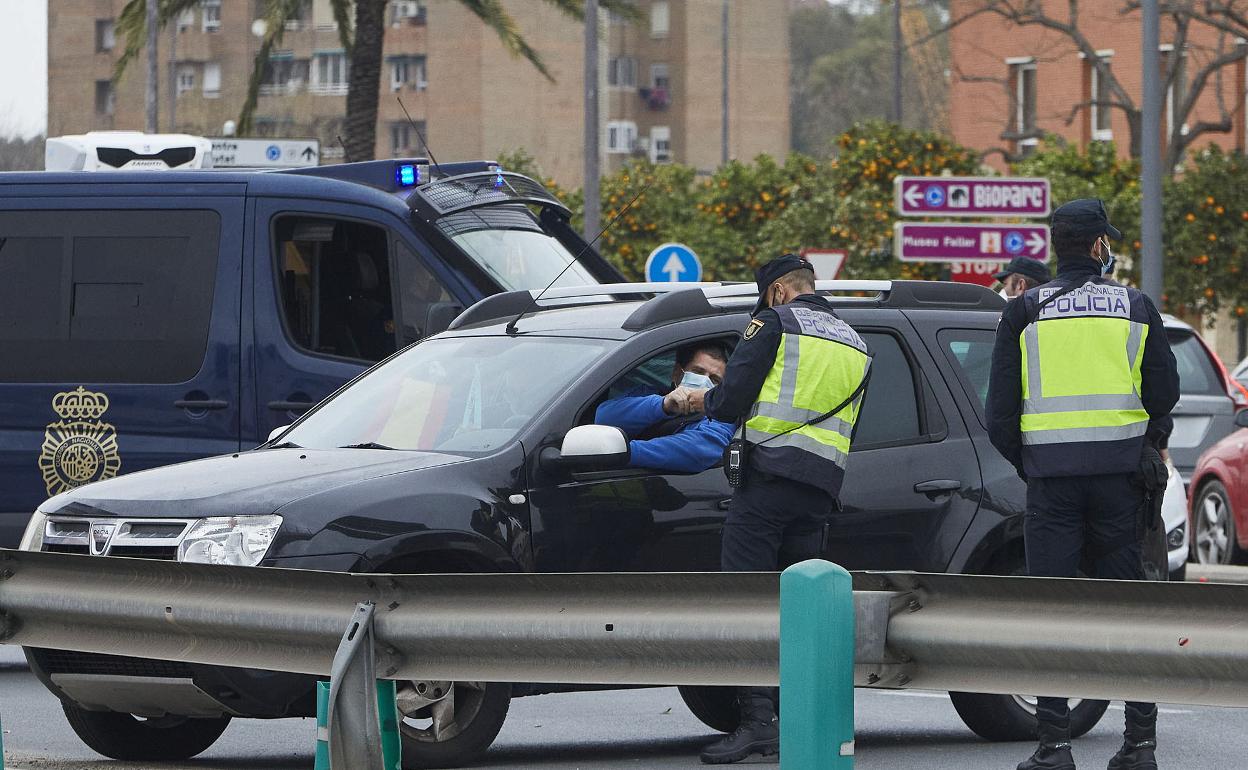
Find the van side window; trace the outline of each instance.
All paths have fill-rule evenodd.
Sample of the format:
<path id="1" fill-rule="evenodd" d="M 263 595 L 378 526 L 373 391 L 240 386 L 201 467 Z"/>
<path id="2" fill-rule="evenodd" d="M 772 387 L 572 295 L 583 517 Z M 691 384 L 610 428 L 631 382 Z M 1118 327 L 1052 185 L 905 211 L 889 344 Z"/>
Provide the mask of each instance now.
<path id="1" fill-rule="evenodd" d="M 396 350 L 387 237 L 383 228 L 351 221 L 309 216 L 283 216 L 276 220 L 275 230 L 277 266 L 284 318 L 288 333 L 295 344 L 312 352 L 367 361 L 378 361 Z"/>
<path id="2" fill-rule="evenodd" d="M 107 211 L 8 212 L 0 215 L 0 380 L 12 382 L 92 382 L 175 383 L 190 380 L 200 371 L 205 357 L 215 287 L 220 221 L 215 211 Z"/>
<path id="3" fill-rule="evenodd" d="M 396 266 L 399 276 L 399 286 L 398 290 L 402 328 L 400 345 L 404 345 L 445 330 L 449 324 L 463 309 L 421 259 L 405 242 L 396 237 Z"/>

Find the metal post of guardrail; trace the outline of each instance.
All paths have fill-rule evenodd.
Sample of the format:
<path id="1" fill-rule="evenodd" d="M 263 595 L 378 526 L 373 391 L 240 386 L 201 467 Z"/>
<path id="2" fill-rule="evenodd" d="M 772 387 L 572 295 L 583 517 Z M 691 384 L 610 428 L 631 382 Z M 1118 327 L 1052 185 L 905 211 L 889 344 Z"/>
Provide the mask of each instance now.
<path id="1" fill-rule="evenodd" d="M 399 770 L 401 749 L 398 731 L 398 716 L 394 681 L 376 681 L 375 671 L 373 614 L 375 606 L 371 601 L 358 604 L 335 655 L 329 683 L 318 683 L 317 700 L 317 743 L 314 770 Z"/>
<path id="2" fill-rule="evenodd" d="M 780 626 L 781 770 L 852 770 L 854 754 L 854 688 L 855 614 L 851 575 L 840 566 L 823 560 L 809 560 L 785 569 L 780 578 Z"/>
<path id="3" fill-rule="evenodd" d="M 4 770 L 4 765 L 5 763 L 4 758 L 3 733 L 2 722 L 0 722 L 0 770 Z"/>

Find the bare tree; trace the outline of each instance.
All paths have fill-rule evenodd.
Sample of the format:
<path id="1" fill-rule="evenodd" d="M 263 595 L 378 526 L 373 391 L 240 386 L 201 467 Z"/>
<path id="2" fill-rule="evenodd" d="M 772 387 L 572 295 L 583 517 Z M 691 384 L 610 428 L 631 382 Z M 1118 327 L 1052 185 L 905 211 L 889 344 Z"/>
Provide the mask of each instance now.
<path id="1" fill-rule="evenodd" d="M 1163 75 L 1163 91 L 1170 95 L 1170 119 L 1165 131 L 1165 169 L 1177 168 L 1187 150 L 1201 135 L 1230 132 L 1234 129 L 1234 114 L 1242 105 L 1227 106 L 1223 86 L 1226 69 L 1248 56 L 1248 47 L 1238 41 L 1248 37 L 1248 0 L 1162 0 L 1159 7 L 1168 27 L 1173 54 L 1167 57 Z M 1106 88 L 1107 94 L 1074 104 L 1064 119 L 1067 126 L 1090 107 L 1122 111 L 1129 128 L 1129 153 L 1136 158 L 1142 154 L 1142 104 L 1124 88 L 1106 58 L 1102 58 L 1082 19 L 1080 0 L 1065 0 L 1064 13 L 1056 14 L 1047 8 L 1058 4 L 1041 0 L 970 0 L 941 32 L 985 15 L 1001 18 L 1019 27 L 1050 31 L 1084 57 Z M 1191 121 L 1209 88 L 1216 96 L 1217 118 Z M 1140 6 L 1138 0 L 1121 0 L 1117 12 L 1123 23 L 1133 23 Z M 983 82 L 990 78 L 986 74 L 962 72 L 955 61 L 954 76 L 965 82 Z M 1007 128 L 1001 139 L 1014 140 L 1029 138 Z M 1097 10 L 1103 11 L 1109 0 L 1095 0 Z M 1000 80 L 1010 99 L 1008 78 Z M 1206 42 L 1216 37 L 1216 45 Z"/>

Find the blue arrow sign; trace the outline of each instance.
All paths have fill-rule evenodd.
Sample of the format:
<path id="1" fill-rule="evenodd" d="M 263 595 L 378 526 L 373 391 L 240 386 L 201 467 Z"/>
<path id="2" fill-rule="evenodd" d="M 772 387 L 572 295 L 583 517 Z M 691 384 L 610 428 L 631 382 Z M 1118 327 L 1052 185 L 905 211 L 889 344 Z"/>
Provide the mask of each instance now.
<path id="1" fill-rule="evenodd" d="M 696 254 L 687 246 L 677 243 L 666 243 L 653 250 L 646 261 L 644 273 L 648 282 L 699 282 L 702 278 L 702 266 Z"/>
<path id="2" fill-rule="evenodd" d="M 275 145 L 271 145 L 266 148 L 266 158 L 270 161 L 276 161 L 281 159 L 281 150 L 279 146 Z"/>
<path id="3" fill-rule="evenodd" d="M 1015 231 L 1011 231 L 1006 234 L 1004 241 L 1005 248 L 1008 253 L 1014 255 L 1021 253 L 1025 245 L 1023 235 L 1019 232 Z"/>
<path id="4" fill-rule="evenodd" d="M 941 187 L 936 185 L 932 185 L 926 188 L 925 196 L 927 203 L 930 207 L 937 208 L 943 206 L 945 201 L 945 190 Z"/>

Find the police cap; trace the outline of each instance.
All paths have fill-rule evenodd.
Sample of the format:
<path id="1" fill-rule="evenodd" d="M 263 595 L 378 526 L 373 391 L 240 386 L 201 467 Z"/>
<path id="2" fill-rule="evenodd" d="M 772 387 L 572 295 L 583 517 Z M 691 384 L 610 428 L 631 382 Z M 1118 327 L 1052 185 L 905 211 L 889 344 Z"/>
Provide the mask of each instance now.
<path id="1" fill-rule="evenodd" d="M 1105 234 L 1115 240 L 1121 240 L 1123 234 L 1109 222 L 1107 211 L 1102 200 L 1093 198 L 1085 198 L 1068 202 L 1054 210 L 1051 221 L 1055 236 L 1060 233 L 1068 237 L 1086 237 L 1095 238 Z"/>
<path id="2" fill-rule="evenodd" d="M 753 311 L 755 315 L 766 307 L 765 294 L 768 288 L 783 276 L 796 270 L 803 269 L 814 270 L 813 265 L 808 261 L 796 254 L 788 253 L 767 262 L 755 270 L 756 282 L 759 294 L 759 299 Z"/>
<path id="3" fill-rule="evenodd" d="M 1013 258 L 1004 269 L 993 276 L 997 281 L 1004 282 L 1007 277 L 1012 274 L 1019 274 L 1040 284 L 1047 283 L 1052 280 L 1050 272 L 1046 264 L 1040 260 L 1030 257 L 1021 256 Z"/>

